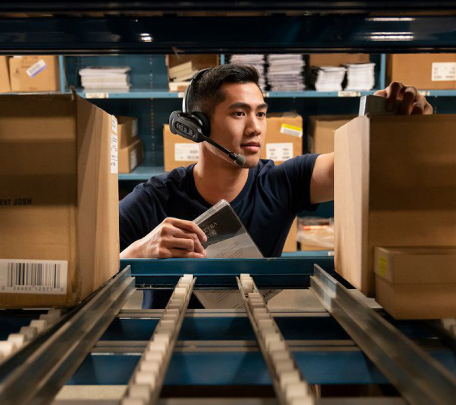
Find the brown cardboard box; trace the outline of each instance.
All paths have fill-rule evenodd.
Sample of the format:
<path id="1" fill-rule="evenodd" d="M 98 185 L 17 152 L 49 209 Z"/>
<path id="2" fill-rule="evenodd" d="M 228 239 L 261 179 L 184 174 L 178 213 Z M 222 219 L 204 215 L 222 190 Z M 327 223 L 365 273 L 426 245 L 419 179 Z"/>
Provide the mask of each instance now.
<path id="1" fill-rule="evenodd" d="M 309 116 L 309 120 L 307 137 L 308 151 L 311 153 L 317 153 L 319 154 L 330 153 L 334 151 L 334 131 L 344 125 L 356 116 L 353 115 L 321 115 L 317 116 Z"/>
<path id="2" fill-rule="evenodd" d="M 398 81 L 408 85 L 412 85 L 419 89 L 429 90 L 446 89 L 456 89 L 456 54 L 395 54 L 387 56 L 387 82 Z"/>
<path id="3" fill-rule="evenodd" d="M 456 248 L 385 248 L 377 247 L 375 250 L 374 269 L 376 276 L 376 299 L 384 308 L 388 312 L 397 319 L 421 319 L 452 318 L 456 317 L 456 252 Z"/>
<path id="4" fill-rule="evenodd" d="M 291 158 L 302 154 L 302 134 L 303 120 L 301 116 L 292 112 L 284 113 L 270 114 L 267 119 L 267 128 L 265 140 L 265 144 L 262 150 L 261 158 L 274 160 L 277 165 Z"/>
<path id="5" fill-rule="evenodd" d="M 0 247 L 0 308 L 10 307 L 67 307 L 75 305 L 90 294 L 116 273 L 119 268 L 118 193 L 117 170 L 117 137 L 114 132 L 113 117 L 78 96 L 58 94 L 25 95 L 4 95 L 0 97 L 0 159 L 1 163 L 0 180 L 0 228 L 2 232 Z M 20 274 L 18 266 L 25 274 L 27 280 L 15 278 Z M 56 281 L 56 289 L 42 284 L 46 282 Z M 30 287 L 31 279 L 36 275 L 38 279 L 33 282 L 37 287 Z"/>
<path id="6" fill-rule="evenodd" d="M 325 53 L 320 54 L 313 54 L 309 55 L 309 60 L 308 67 L 315 66 L 321 67 L 326 66 L 339 66 L 347 64 L 368 63 L 370 62 L 370 54 L 355 54 L 337 53 L 331 54 Z"/>
<path id="7" fill-rule="evenodd" d="M 9 76 L 8 61 L 8 57 L 4 56 L 0 56 L 0 93 L 4 93 L 11 92 L 11 89 Z"/>
<path id="8" fill-rule="evenodd" d="M 165 171 L 170 171 L 183 165 L 184 167 L 197 162 L 199 158 L 199 147 L 198 143 L 188 140 L 171 132 L 168 124 L 165 124 L 163 130 L 164 158 L 164 167 Z"/>
<path id="9" fill-rule="evenodd" d="M 296 217 L 291 227 L 288 235 L 284 245 L 283 252 L 295 252 L 297 249 L 297 234 L 298 230 L 297 219 Z"/>
<path id="10" fill-rule="evenodd" d="M 144 149 L 142 141 L 138 138 L 134 143 L 129 146 L 125 148 L 119 148 L 119 173 L 129 173 L 137 167 L 142 162 L 144 154 Z"/>
<path id="11" fill-rule="evenodd" d="M 356 118 L 335 132 L 335 269 L 346 279 L 365 294 L 372 296 L 375 292 L 373 265 L 374 247 L 407 246 L 456 246 L 456 115 L 433 115 L 429 116 L 365 116 Z"/>
<path id="12" fill-rule="evenodd" d="M 131 145 L 138 140 L 138 122 L 137 118 L 124 116 L 117 116 L 118 126 L 118 140 L 119 148 L 122 149 L 127 147 Z"/>
<path id="13" fill-rule="evenodd" d="M 60 90 L 58 60 L 58 56 L 46 56 L 40 55 L 34 56 L 30 55 L 28 56 L 13 57 L 9 59 L 10 67 L 10 72 L 11 88 L 13 92 L 25 92 L 56 91 Z"/>

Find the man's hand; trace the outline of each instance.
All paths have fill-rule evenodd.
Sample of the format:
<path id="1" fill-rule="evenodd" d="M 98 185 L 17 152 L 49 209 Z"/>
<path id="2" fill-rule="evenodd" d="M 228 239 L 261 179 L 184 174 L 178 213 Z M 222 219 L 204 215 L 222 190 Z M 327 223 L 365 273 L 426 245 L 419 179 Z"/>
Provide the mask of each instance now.
<path id="1" fill-rule="evenodd" d="M 393 111 L 396 99 L 402 101 L 401 106 L 398 112 L 399 115 L 428 115 L 433 114 L 433 109 L 424 96 L 419 93 L 415 87 L 411 86 L 406 86 L 399 82 L 392 82 L 386 89 L 375 92 L 374 95 L 384 97 L 387 99 L 386 106 L 387 111 Z"/>
<path id="2" fill-rule="evenodd" d="M 201 242 L 206 242 L 207 238 L 204 232 L 194 222 L 172 218 L 166 218 L 162 223 L 155 228 L 146 236 L 133 243 L 121 253 L 120 258 L 204 258 L 206 254 Z"/>

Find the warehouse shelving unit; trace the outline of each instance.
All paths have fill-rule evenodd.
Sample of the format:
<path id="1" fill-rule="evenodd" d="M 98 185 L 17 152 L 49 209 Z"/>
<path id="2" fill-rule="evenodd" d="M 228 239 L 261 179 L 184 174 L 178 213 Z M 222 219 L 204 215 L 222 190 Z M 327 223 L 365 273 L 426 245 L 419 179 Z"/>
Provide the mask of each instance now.
<path id="1" fill-rule="evenodd" d="M 270 310 L 305 383 L 318 385 L 310 395 L 313 403 L 327 405 L 358 405 L 453 404 L 456 393 L 456 340 L 447 323 L 437 321 L 395 321 L 370 300 L 355 291 L 335 274 L 332 257 L 303 255 L 296 257 L 261 260 L 130 260 L 121 262 L 121 272 L 81 305 L 65 313 L 0 364 L 0 404 L 31 403 L 50 404 L 61 387 L 89 391 L 88 385 L 116 394 L 110 398 L 58 399 L 54 404 L 119 404 L 125 389 L 163 314 L 163 310 L 125 309 L 124 304 L 135 290 L 149 288 L 173 290 L 182 274 L 192 274 L 196 280 L 194 289 L 217 289 L 238 291 L 237 277 L 242 273 L 249 273 L 258 288 L 300 289 L 307 299 L 295 310 Z M 337 2 L 269 1 L 255 2 L 217 1 L 172 2 L 160 1 L 116 2 L 67 0 L 58 2 L 6 1 L 0 3 L 0 54 L 165 54 L 178 50 L 186 53 L 209 52 L 221 54 L 243 52 L 361 52 L 375 54 L 402 52 L 456 52 L 456 1 L 442 1 L 437 5 L 430 1 Z M 277 383 L 268 371 L 263 351 L 254 325 L 244 309 L 223 311 L 187 310 L 165 378 L 158 404 L 176 405 L 209 404 L 277 404 L 284 400 L 272 390 Z M 109 111 L 124 113 L 135 107 L 149 118 L 149 123 L 162 123 L 160 115 L 179 105 L 179 94 L 145 88 L 126 94 L 109 94 L 109 98 L 91 99 Z M 342 113 L 341 102 L 353 110 L 357 105 L 358 95 L 303 92 L 298 94 L 268 94 L 272 108 L 276 102 L 287 109 L 299 107 L 314 115 L 330 99 L 338 113 Z M 0 342 L 43 314 L 45 310 L 0 310 Z M 454 112 L 453 91 L 429 91 L 439 112 Z M 161 170 L 151 147 L 142 173 L 134 173 L 120 179 L 138 181 Z M 246 17 L 226 16 L 238 6 Z M 151 97 L 161 105 L 159 111 L 150 111 Z M 153 41 L 145 44 L 141 39 L 142 32 L 149 32 Z M 197 13 L 209 10 L 214 14 L 203 18 Z M 150 133 L 147 126 L 139 129 L 142 136 Z M 330 390 L 332 398 L 324 396 Z"/>

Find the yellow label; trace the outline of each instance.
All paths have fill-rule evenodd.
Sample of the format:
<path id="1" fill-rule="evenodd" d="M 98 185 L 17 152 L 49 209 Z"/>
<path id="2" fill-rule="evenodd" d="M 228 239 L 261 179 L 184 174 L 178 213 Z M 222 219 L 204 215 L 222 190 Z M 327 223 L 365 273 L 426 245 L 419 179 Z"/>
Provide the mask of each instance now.
<path id="1" fill-rule="evenodd" d="M 384 277 L 386 275 L 387 271 L 387 261 L 386 257 L 380 257 L 379 262 L 379 271 L 380 275 Z"/>
<path id="2" fill-rule="evenodd" d="M 298 137 L 302 137 L 303 132 L 301 127 L 294 126 L 286 124 L 282 124 L 280 130 L 281 133 Z"/>
<path id="3" fill-rule="evenodd" d="M 282 127 L 285 128 L 294 130 L 298 131 L 302 131 L 302 128 L 297 126 L 293 126 L 288 124 L 282 124 Z"/>

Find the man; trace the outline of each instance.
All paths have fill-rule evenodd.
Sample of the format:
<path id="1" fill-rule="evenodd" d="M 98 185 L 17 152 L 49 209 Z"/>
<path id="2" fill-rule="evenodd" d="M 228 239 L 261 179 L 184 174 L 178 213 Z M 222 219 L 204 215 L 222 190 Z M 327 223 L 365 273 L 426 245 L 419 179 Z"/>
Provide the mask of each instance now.
<path id="1" fill-rule="evenodd" d="M 152 178 L 146 183 L 140 185 L 120 203 L 120 224 L 121 258 L 205 258 L 205 252 L 202 243 L 206 241 L 205 233 L 191 221 L 223 198 L 230 203 L 265 257 L 280 257 L 289 229 L 298 212 L 315 210 L 318 203 L 332 200 L 334 193 L 334 154 L 306 154 L 289 160 L 276 167 L 272 161 L 260 160 L 261 150 L 265 142 L 267 105 L 258 84 L 258 73 L 253 67 L 242 65 L 221 65 L 204 72 L 192 86 L 188 101 L 189 111 L 199 111 L 205 113 L 210 120 L 211 128 L 210 137 L 228 149 L 244 156 L 246 160 L 243 168 L 236 166 L 225 154 L 206 142 L 200 143 L 200 157 L 198 163 L 185 168 L 178 168 L 166 174 Z M 401 114 L 432 114 L 432 108 L 415 88 L 393 82 L 389 87 L 376 93 L 387 98 L 387 106 L 393 106 L 396 99 L 402 99 Z"/>

